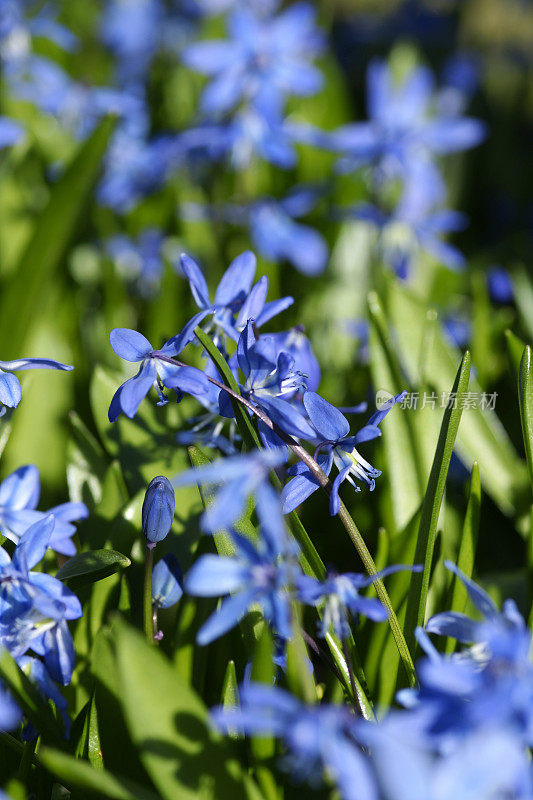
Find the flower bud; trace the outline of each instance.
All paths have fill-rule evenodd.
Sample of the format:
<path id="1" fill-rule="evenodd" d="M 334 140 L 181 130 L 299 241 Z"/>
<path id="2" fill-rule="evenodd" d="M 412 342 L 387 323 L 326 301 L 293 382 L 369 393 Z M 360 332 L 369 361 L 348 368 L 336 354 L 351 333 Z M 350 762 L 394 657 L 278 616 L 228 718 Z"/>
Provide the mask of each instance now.
<path id="1" fill-rule="evenodd" d="M 157 476 L 151 481 L 145 494 L 142 509 L 142 528 L 148 544 L 152 546 L 166 537 L 170 531 L 174 516 L 175 504 L 174 488 L 165 476 Z"/>

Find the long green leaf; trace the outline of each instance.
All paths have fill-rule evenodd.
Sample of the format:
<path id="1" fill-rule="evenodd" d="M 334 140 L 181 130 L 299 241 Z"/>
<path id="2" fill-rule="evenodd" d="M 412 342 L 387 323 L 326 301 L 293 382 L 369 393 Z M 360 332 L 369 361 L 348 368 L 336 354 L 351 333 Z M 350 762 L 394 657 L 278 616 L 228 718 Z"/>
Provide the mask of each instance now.
<path id="1" fill-rule="evenodd" d="M 33 234 L 17 266 L 3 291 L 0 306 L 0 327 L 4 349 L 12 352 L 12 357 L 19 357 L 23 351 L 25 342 L 32 330 L 27 321 L 37 318 L 43 302 L 43 292 L 47 286 L 53 285 L 54 275 L 59 267 L 98 175 L 101 162 L 114 126 L 114 118 L 107 118 L 101 122 L 86 142 L 82 144 L 79 151 L 67 168 L 64 174 L 51 191 L 50 201 L 38 220 Z"/>
<path id="2" fill-rule="evenodd" d="M 150 790 L 135 783 L 125 778 L 119 777 L 104 769 L 96 769 L 86 761 L 74 758 L 60 751 L 46 747 L 39 750 L 39 758 L 44 766 L 69 788 L 78 789 L 99 795 L 114 800 L 159 800 L 158 795 Z"/>
<path id="3" fill-rule="evenodd" d="M 525 347 L 520 364 L 519 383 L 519 399 L 520 413 L 524 446 L 529 474 L 532 488 L 533 488 L 533 384 L 532 363 L 531 348 L 529 345 Z"/>
<path id="4" fill-rule="evenodd" d="M 456 562 L 458 567 L 470 578 L 472 577 L 479 529 L 481 497 L 481 488 L 479 468 L 478 463 L 474 461 L 471 474 L 469 495 L 460 544 Z M 451 597 L 448 610 L 463 613 L 467 603 L 468 596 L 463 582 L 453 574 Z M 456 645 L 456 640 L 448 638 L 446 644 L 446 653 L 452 653 Z"/>
<path id="5" fill-rule="evenodd" d="M 416 627 L 424 623 L 434 545 L 437 531 L 437 524 L 449 466 L 463 408 L 461 400 L 468 388 L 470 369 L 470 355 L 467 350 L 462 360 L 452 390 L 452 397 L 458 398 L 456 403 L 449 403 L 445 411 L 435 455 L 421 512 L 421 517 L 414 562 L 423 565 L 423 572 L 412 575 L 408 598 L 404 631 L 406 640 L 411 651 L 414 647 L 415 641 L 414 635 Z"/>

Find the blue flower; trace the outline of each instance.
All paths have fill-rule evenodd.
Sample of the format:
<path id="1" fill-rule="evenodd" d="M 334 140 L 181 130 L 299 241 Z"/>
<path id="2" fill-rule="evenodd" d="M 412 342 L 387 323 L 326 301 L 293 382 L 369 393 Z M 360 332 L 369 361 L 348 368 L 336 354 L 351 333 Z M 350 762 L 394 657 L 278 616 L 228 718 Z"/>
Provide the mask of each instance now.
<path id="1" fill-rule="evenodd" d="M 504 268 L 500 266 L 492 266 L 487 273 L 487 282 L 490 295 L 493 302 L 504 304 L 512 304 L 514 297 L 514 289 L 511 277 L 508 271 Z"/>
<path id="2" fill-rule="evenodd" d="M 50 547 L 57 552 L 69 556 L 75 554 L 76 548 L 71 539 L 76 530 L 72 522 L 88 517 L 88 510 L 83 502 L 66 502 L 45 512 L 36 510 L 40 494 L 39 470 L 33 464 L 19 467 L 0 484 L 0 529 L 3 535 L 12 541 L 17 543 L 30 526 L 50 514 L 54 517 L 55 523 L 50 539 Z"/>
<path id="3" fill-rule="evenodd" d="M 15 144 L 21 139 L 24 134 L 24 129 L 20 124 L 8 117 L 0 116 L 0 150 Z"/>
<path id="4" fill-rule="evenodd" d="M 339 410 L 315 393 L 307 391 L 303 397 L 303 403 L 314 429 L 314 435 L 308 439 L 316 444 L 317 461 L 328 476 L 334 463 L 339 471 L 333 483 L 330 501 L 330 514 L 335 515 L 340 507 L 339 489 L 342 482 L 347 479 L 357 492 L 361 489 L 354 483 L 354 478 L 365 481 L 372 491 L 375 486 L 375 480 L 381 473 L 367 462 L 359 453 L 356 448 L 358 444 L 375 438 L 381 435 L 379 425 L 392 407 L 404 397 L 405 392 L 393 397 L 371 416 L 366 425 L 353 436 L 349 436 L 349 424 L 346 418 Z M 303 462 L 299 462 L 288 471 L 294 476 L 284 488 L 282 494 L 282 502 L 284 513 L 289 513 L 320 487 L 319 483 Z"/>
<path id="5" fill-rule="evenodd" d="M 118 62 L 118 81 L 124 85 L 143 83 L 152 58 L 156 52 L 163 28 L 163 6 L 160 0 L 113 0 L 106 4 L 101 24 L 101 38 L 105 45 L 116 54 Z"/>
<path id="6" fill-rule="evenodd" d="M 287 755 L 283 757 L 282 765 L 289 769 L 296 780 L 309 782 L 313 787 L 321 783 L 325 774 L 334 781 L 343 800 L 377 800 L 378 794 L 369 764 L 356 738 L 355 718 L 345 707 L 329 704 L 306 706 L 295 697 L 279 687 L 256 683 L 247 683 L 239 688 L 240 707 L 212 709 L 212 715 L 217 725 L 224 730 L 239 730 L 251 736 L 272 735 L 282 739 L 287 749 Z"/>
<path id="7" fill-rule="evenodd" d="M 175 505 L 175 492 L 170 482 L 165 476 L 157 476 L 151 480 L 144 497 L 142 508 L 142 528 L 149 547 L 165 539 L 170 531 L 174 519 Z"/>
<path id="8" fill-rule="evenodd" d="M 264 615 L 276 633 L 283 639 L 291 638 L 291 624 L 290 603 L 292 587 L 300 569 L 291 554 L 287 554 L 287 547 L 279 547 L 279 540 L 285 535 L 281 519 L 279 522 L 281 529 L 270 521 L 270 528 L 274 527 L 273 535 L 263 535 L 255 545 L 244 537 L 232 532 L 232 539 L 235 549 L 235 556 L 203 555 L 193 566 L 185 578 L 185 590 L 192 595 L 206 597 L 229 595 L 201 627 L 197 635 L 197 643 L 205 645 L 218 638 L 234 627 L 253 605 L 260 604 Z"/>
<path id="9" fill-rule="evenodd" d="M 108 414 L 110 422 L 115 422 L 121 412 L 132 419 L 135 415 L 140 404 L 153 385 L 157 388 L 160 404 L 167 402 L 164 393 L 164 388 L 174 389 L 177 393 L 185 392 L 195 395 L 206 394 L 209 385 L 204 373 L 194 367 L 174 365 L 165 360 L 176 356 L 193 338 L 197 318 L 193 318 L 180 333 L 166 342 L 160 350 L 155 350 L 147 339 L 141 334 L 134 330 L 122 328 L 112 329 L 110 336 L 111 346 L 116 354 L 127 361 L 141 364 L 138 373 L 120 386 L 112 399 Z"/>
<path id="10" fill-rule="evenodd" d="M 77 597 L 62 583 L 46 573 L 30 571 L 43 557 L 51 541 L 51 537 L 54 526 L 54 517 L 50 514 L 30 526 L 17 545 L 12 560 L 4 549 L 0 547 L 0 642 L 16 659 L 30 649 L 43 656 L 50 673 L 64 684 L 70 681 L 74 659 L 74 651 L 66 620 L 79 618 L 82 614 L 81 605 Z"/>
<path id="11" fill-rule="evenodd" d="M 277 262 L 287 260 L 299 271 L 306 275 L 313 276 L 320 274 L 326 268 L 329 254 L 326 242 L 320 233 L 309 226 L 297 222 L 293 219 L 307 212 L 302 208 L 293 194 L 278 202 L 273 199 L 254 201 L 247 210 L 251 237 L 259 252 L 265 257 Z"/>
<path id="12" fill-rule="evenodd" d="M 414 566 L 396 565 L 384 569 L 372 576 L 352 573 L 339 574 L 329 573 L 323 582 L 307 575 L 301 575 L 297 582 L 297 589 L 298 599 L 302 602 L 309 605 L 319 605 L 324 601 L 323 615 L 319 627 L 320 636 L 325 637 L 331 627 L 342 640 L 349 638 L 351 632 L 349 613 L 355 617 L 361 614 L 377 622 L 386 620 L 388 616 L 387 611 L 378 599 L 365 597 L 360 595 L 359 590 L 369 586 L 377 580 L 401 570 L 422 571 L 422 566 Z"/>
<path id="13" fill-rule="evenodd" d="M 148 297 L 152 296 L 159 288 L 163 269 L 162 248 L 164 241 L 164 235 L 159 229 L 149 228 L 142 232 L 136 240 L 124 235 L 117 235 L 109 238 L 105 243 L 106 252 L 115 263 L 118 272 L 130 281 L 134 281 L 141 296 Z"/>
<path id="14" fill-rule="evenodd" d="M 222 277 L 216 290 L 213 302 L 209 299 L 209 292 L 204 275 L 194 260 L 185 254 L 181 255 L 181 267 L 187 278 L 195 301 L 201 312 L 194 317 L 197 324 L 210 314 L 212 318 L 205 331 L 212 334 L 214 343 L 220 347 L 224 347 L 225 337 L 237 341 L 249 318 L 254 318 L 256 327 L 260 327 L 293 303 L 293 297 L 285 297 L 275 301 L 266 302 L 268 290 L 268 280 L 265 275 L 252 287 L 256 269 L 256 257 L 251 251 L 245 251 L 234 259 Z"/>
<path id="15" fill-rule="evenodd" d="M 182 55 L 184 62 L 192 69 L 211 77 L 211 81 L 204 91 L 201 103 L 203 112 L 212 115 L 226 114 L 243 101 L 278 110 L 287 95 L 308 96 L 316 93 L 322 86 L 322 74 L 309 62 L 323 47 L 322 37 L 315 25 L 315 11 L 308 3 L 296 3 L 277 16 L 269 17 L 258 16 L 248 9 L 236 9 L 228 19 L 229 39 L 198 42 L 186 48 Z"/>
<path id="16" fill-rule="evenodd" d="M 230 528 L 244 513 L 249 495 L 259 496 L 267 483 L 270 470 L 284 462 L 285 456 L 283 450 L 259 450 L 248 454 L 228 457 L 205 466 L 196 468 L 183 473 L 172 480 L 172 484 L 177 488 L 191 484 L 220 486 L 213 500 L 209 503 L 201 521 L 202 529 L 210 533 L 218 530 Z"/>
<path id="17" fill-rule="evenodd" d="M 168 553 L 153 567 L 152 580 L 152 604 L 157 609 L 166 609 L 171 607 L 177 603 L 183 594 L 183 580 L 181 570 L 177 559 L 172 553 Z"/>
<path id="18" fill-rule="evenodd" d="M 244 383 L 240 388 L 243 396 L 264 410 L 272 421 L 286 433 L 292 436 L 308 438 L 313 436 L 313 430 L 303 414 L 290 400 L 300 389 L 305 388 L 305 377 L 294 369 L 294 358 L 288 353 L 281 350 L 275 338 L 268 335 L 257 338 L 255 333 L 253 320 L 249 320 L 239 339 L 237 350 L 237 362 L 244 376 Z M 266 445 L 275 449 L 284 447 L 282 440 L 260 420 L 259 427 L 262 438 Z M 222 392 L 219 396 L 220 413 L 224 416 L 233 417 L 233 411 L 227 395 Z"/>
<path id="19" fill-rule="evenodd" d="M 375 60 L 369 65 L 367 73 L 367 100 L 368 122 L 350 124 L 331 135 L 332 148 L 345 154 L 339 165 L 342 170 L 351 170 L 371 161 L 378 169 L 377 183 L 407 175 L 415 161 L 424 160 L 429 161 L 429 157 L 460 151 L 477 145 L 485 136 L 485 126 L 477 120 L 452 114 L 445 116 L 431 115 L 431 108 L 434 92 L 434 82 L 430 71 L 424 67 L 415 67 L 401 84 L 395 85 L 391 68 L 383 61 Z"/>
<path id="20" fill-rule="evenodd" d="M 10 361 L 0 361 L 0 417 L 4 414 L 7 408 L 13 408 L 17 407 L 20 401 L 22 394 L 20 383 L 17 377 L 11 374 L 14 371 L 22 371 L 30 369 L 46 369 L 71 371 L 73 367 L 51 359 L 39 358 L 23 358 Z"/>

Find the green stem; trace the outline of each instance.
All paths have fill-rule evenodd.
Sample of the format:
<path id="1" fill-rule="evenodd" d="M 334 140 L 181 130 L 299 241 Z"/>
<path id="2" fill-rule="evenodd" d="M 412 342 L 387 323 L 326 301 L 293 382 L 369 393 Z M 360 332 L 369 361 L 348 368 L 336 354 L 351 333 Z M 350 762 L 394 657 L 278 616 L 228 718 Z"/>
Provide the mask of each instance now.
<path id="1" fill-rule="evenodd" d="M 17 778 L 25 785 L 27 785 L 31 769 L 37 741 L 29 741 L 24 743 Z"/>
<path id="2" fill-rule="evenodd" d="M 273 422 L 263 410 L 237 392 L 227 386 L 222 382 L 207 376 L 210 382 L 229 394 L 234 400 L 244 406 L 256 416 L 282 439 L 299 459 L 304 462 L 321 487 L 330 495 L 333 488 L 332 483 L 316 461 L 305 448 Z M 378 597 L 388 612 L 389 625 L 410 685 L 416 685 L 416 675 L 413 661 L 399 622 L 385 587 L 381 579 L 377 579 L 374 583 Z M 375 575 L 378 571 L 371 555 L 356 525 L 342 501 L 341 500 L 338 516 L 346 530 L 369 576 Z M 183 362 L 158 354 L 159 359 L 178 366 L 186 366 Z"/>
<path id="3" fill-rule="evenodd" d="M 144 584 L 143 605 L 143 626 L 146 637 L 150 644 L 154 644 L 153 618 L 152 599 L 152 578 L 154 545 L 148 545 L 146 550 Z"/>

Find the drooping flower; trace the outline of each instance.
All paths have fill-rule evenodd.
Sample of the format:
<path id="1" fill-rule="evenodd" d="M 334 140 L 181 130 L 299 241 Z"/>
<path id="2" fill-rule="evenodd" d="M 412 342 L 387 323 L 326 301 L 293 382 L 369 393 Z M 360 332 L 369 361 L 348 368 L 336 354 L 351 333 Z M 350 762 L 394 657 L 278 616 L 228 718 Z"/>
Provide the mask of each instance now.
<path id="1" fill-rule="evenodd" d="M 339 472 L 333 483 L 330 501 L 330 514 L 335 515 L 340 508 L 339 488 L 344 480 L 348 480 L 356 491 L 361 491 L 353 479 L 363 480 L 373 491 L 376 479 L 381 473 L 367 462 L 356 449 L 359 444 L 381 436 L 381 431 L 378 427 L 392 407 L 404 397 L 405 392 L 389 399 L 370 418 L 365 426 L 353 436 L 349 436 L 350 425 L 345 416 L 336 408 L 317 394 L 309 391 L 303 395 L 303 402 L 314 431 L 313 436 L 308 439 L 316 445 L 317 462 L 328 476 L 334 463 Z M 283 513 L 289 513 L 320 487 L 319 483 L 303 462 L 299 462 L 289 469 L 289 474 L 294 476 L 284 488 L 282 494 Z"/>
<path id="2" fill-rule="evenodd" d="M 157 609 L 166 609 L 171 607 L 177 603 L 183 594 L 183 579 L 181 569 L 177 559 L 172 553 L 168 553 L 153 567 L 152 580 L 152 604 Z"/>

